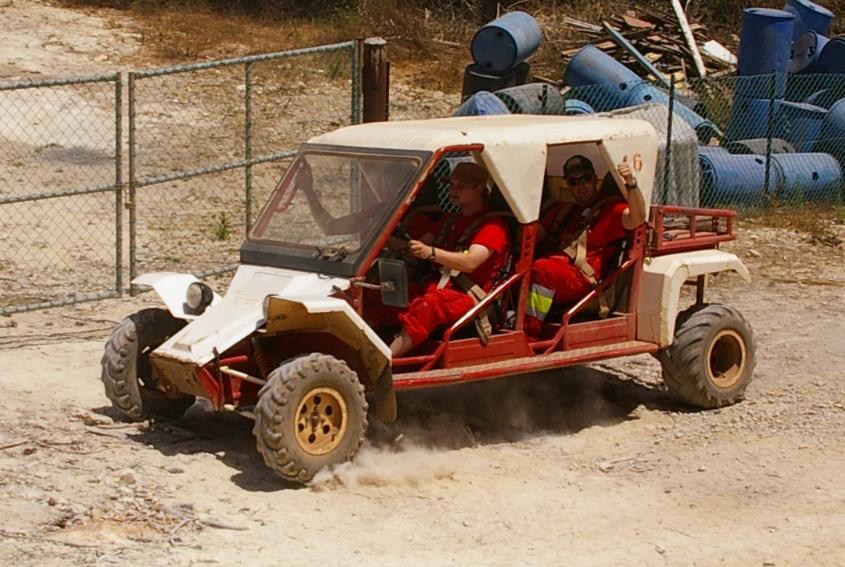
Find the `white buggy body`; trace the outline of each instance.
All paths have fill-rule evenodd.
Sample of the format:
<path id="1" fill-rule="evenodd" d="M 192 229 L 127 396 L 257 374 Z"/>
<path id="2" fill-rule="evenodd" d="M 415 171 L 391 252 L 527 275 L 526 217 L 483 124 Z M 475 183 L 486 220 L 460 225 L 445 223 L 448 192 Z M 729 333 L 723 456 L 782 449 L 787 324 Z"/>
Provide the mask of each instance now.
<path id="1" fill-rule="evenodd" d="M 615 164 L 628 162 L 647 206 L 653 191 L 658 148 L 656 130 L 646 121 L 628 118 L 509 115 L 375 123 L 344 128 L 309 139 L 283 175 L 241 248 L 241 263 L 222 297 L 190 274 L 154 273 L 135 278 L 133 284 L 152 286 L 168 308 L 139 311 L 116 328 L 103 356 L 103 382 L 115 408 L 131 420 L 153 415 L 178 416 L 199 396 L 207 397 L 216 409 L 235 409 L 256 418 L 255 432 L 264 461 L 284 478 L 307 482 L 321 467 L 352 458 L 362 442 L 367 423 L 367 394 L 376 405 L 376 415 L 385 422 L 396 418 L 395 389 L 437 386 L 554 368 L 625 355 L 652 353 L 662 359 L 667 386 L 688 404 L 715 408 L 741 399 L 754 364 L 754 345 L 749 325 L 735 310 L 703 303 L 705 275 L 728 271 L 750 278 L 737 256 L 717 249 L 720 242 L 734 239 L 732 211 L 653 207 L 651 224 L 634 229 L 621 249 L 614 272 L 545 329 L 547 337 L 529 340 L 522 328 L 539 221 L 549 200 L 567 201 L 567 185 L 561 174 L 564 161 L 575 154 L 587 157 L 615 197 L 628 198 Z M 365 291 L 378 290 L 383 306 L 398 305 L 386 293 L 407 291 L 405 264 L 386 251 L 403 222 L 440 190 L 439 180 L 454 160 L 472 160 L 487 169 L 503 207 L 492 213 L 506 216 L 514 247 L 512 269 L 463 318 L 407 358 L 391 359 L 384 328 L 373 328 L 362 314 Z M 500 324 L 488 338 L 460 333 L 469 322 L 495 308 L 501 310 Z M 696 284 L 696 304 L 678 316 L 682 285 Z M 588 307 L 612 293 L 618 309 L 592 316 Z M 398 262 L 401 268 L 395 281 L 387 277 Z"/>

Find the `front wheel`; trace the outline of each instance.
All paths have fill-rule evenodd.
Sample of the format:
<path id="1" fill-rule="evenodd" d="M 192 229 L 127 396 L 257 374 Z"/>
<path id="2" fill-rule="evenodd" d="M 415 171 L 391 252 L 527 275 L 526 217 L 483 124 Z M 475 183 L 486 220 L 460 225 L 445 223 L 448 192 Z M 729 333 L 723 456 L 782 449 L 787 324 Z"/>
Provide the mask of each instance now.
<path id="1" fill-rule="evenodd" d="M 676 326 L 673 345 L 657 354 L 663 369 L 663 380 L 669 390 L 685 403 L 702 408 L 716 408 L 733 404 L 743 399 L 745 391 L 752 380 L 752 374 L 756 361 L 755 342 L 751 326 L 735 308 L 718 304 L 696 305 L 680 314 Z"/>
<path id="2" fill-rule="evenodd" d="M 123 320 L 113 331 L 105 349 L 101 362 L 102 366 L 101 378 L 107 395 L 113 406 L 125 420 L 136 421 L 149 417 L 162 417 L 175 418 L 181 416 L 195 401 L 194 396 L 188 395 L 171 396 L 159 387 L 149 360 L 149 353 L 183 327 L 187 323 L 172 316 L 168 310 L 152 308 L 140 311 Z"/>
<path id="3" fill-rule="evenodd" d="M 257 441 L 257 447 L 268 467 L 285 479 L 298 482 L 308 482 L 323 467 L 351 460 L 362 445 L 367 425 L 367 405 L 363 388 L 356 375 L 345 362 L 327 354 L 314 353 L 286 362 L 271 373 L 266 384 L 261 389 L 255 411 L 255 422 L 253 432 Z"/>

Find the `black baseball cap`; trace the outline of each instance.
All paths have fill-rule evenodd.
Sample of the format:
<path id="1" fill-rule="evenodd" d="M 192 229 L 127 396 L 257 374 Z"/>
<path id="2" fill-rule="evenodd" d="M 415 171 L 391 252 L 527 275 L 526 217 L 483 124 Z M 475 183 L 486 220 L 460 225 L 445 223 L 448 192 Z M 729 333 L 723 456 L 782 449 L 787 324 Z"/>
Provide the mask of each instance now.
<path id="1" fill-rule="evenodd" d="M 576 172 L 595 173 L 594 167 L 591 161 L 583 155 L 575 155 L 566 161 L 563 168 L 563 173 L 564 177 L 568 177 L 571 173 Z"/>

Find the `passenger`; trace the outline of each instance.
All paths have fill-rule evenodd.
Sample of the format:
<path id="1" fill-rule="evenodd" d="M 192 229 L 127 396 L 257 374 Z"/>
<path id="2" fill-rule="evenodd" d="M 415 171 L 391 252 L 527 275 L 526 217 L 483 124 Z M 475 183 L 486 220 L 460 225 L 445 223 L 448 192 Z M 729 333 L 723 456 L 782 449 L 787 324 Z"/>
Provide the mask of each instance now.
<path id="1" fill-rule="evenodd" d="M 488 215 L 491 211 L 486 202 L 488 175 L 483 167 L 474 163 L 464 162 L 458 164 L 448 178 L 450 200 L 461 210 L 445 216 L 435 223 L 429 232 L 417 240 L 413 239 L 408 242 L 408 252 L 414 257 L 430 261 L 440 267 L 440 272 L 423 280 L 419 290 L 407 308 L 398 314 L 401 331 L 389 346 L 394 357 L 401 356 L 423 341 L 438 327 L 454 323 L 489 292 L 505 260 L 509 246 L 509 235 L 507 225 L 500 217 Z"/>
<path id="2" fill-rule="evenodd" d="M 617 169 L 625 184 L 625 190 L 616 195 L 602 198 L 599 188 L 599 181 L 592 162 L 584 156 L 577 155 L 567 160 L 563 169 L 563 175 L 575 200 L 574 206 L 570 203 L 563 203 L 551 209 L 540 221 L 538 236 L 541 252 L 532 269 L 532 281 L 525 324 L 525 333 L 534 340 L 540 336 L 543 322 L 553 306 L 578 301 L 594 288 L 605 274 L 606 262 L 618 254 L 620 241 L 645 221 L 645 202 L 630 167 L 627 163 L 618 164 Z M 600 307 L 606 311 L 606 302 Z"/>

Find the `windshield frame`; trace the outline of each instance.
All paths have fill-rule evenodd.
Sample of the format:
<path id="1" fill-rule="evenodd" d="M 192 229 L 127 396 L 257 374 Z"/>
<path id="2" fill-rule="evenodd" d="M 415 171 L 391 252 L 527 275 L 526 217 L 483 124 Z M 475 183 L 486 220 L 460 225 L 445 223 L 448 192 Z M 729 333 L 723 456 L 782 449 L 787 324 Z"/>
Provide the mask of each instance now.
<path id="1" fill-rule="evenodd" d="M 337 276 L 353 277 L 357 274 L 362 264 L 371 254 L 372 249 L 382 237 L 385 229 L 389 226 L 431 160 L 433 152 L 429 151 L 330 145 L 305 143 L 301 146 L 296 156 L 264 204 L 240 249 L 240 261 L 245 264 L 264 265 Z M 255 238 L 252 231 L 268 213 L 267 209 L 277 198 L 279 192 L 290 191 L 297 164 L 308 154 L 373 157 L 372 156 L 411 158 L 417 162 L 415 171 L 397 192 L 388 206 L 381 221 L 360 244 L 357 250 L 350 252 L 342 257 L 323 257 L 316 254 L 313 248 Z"/>

